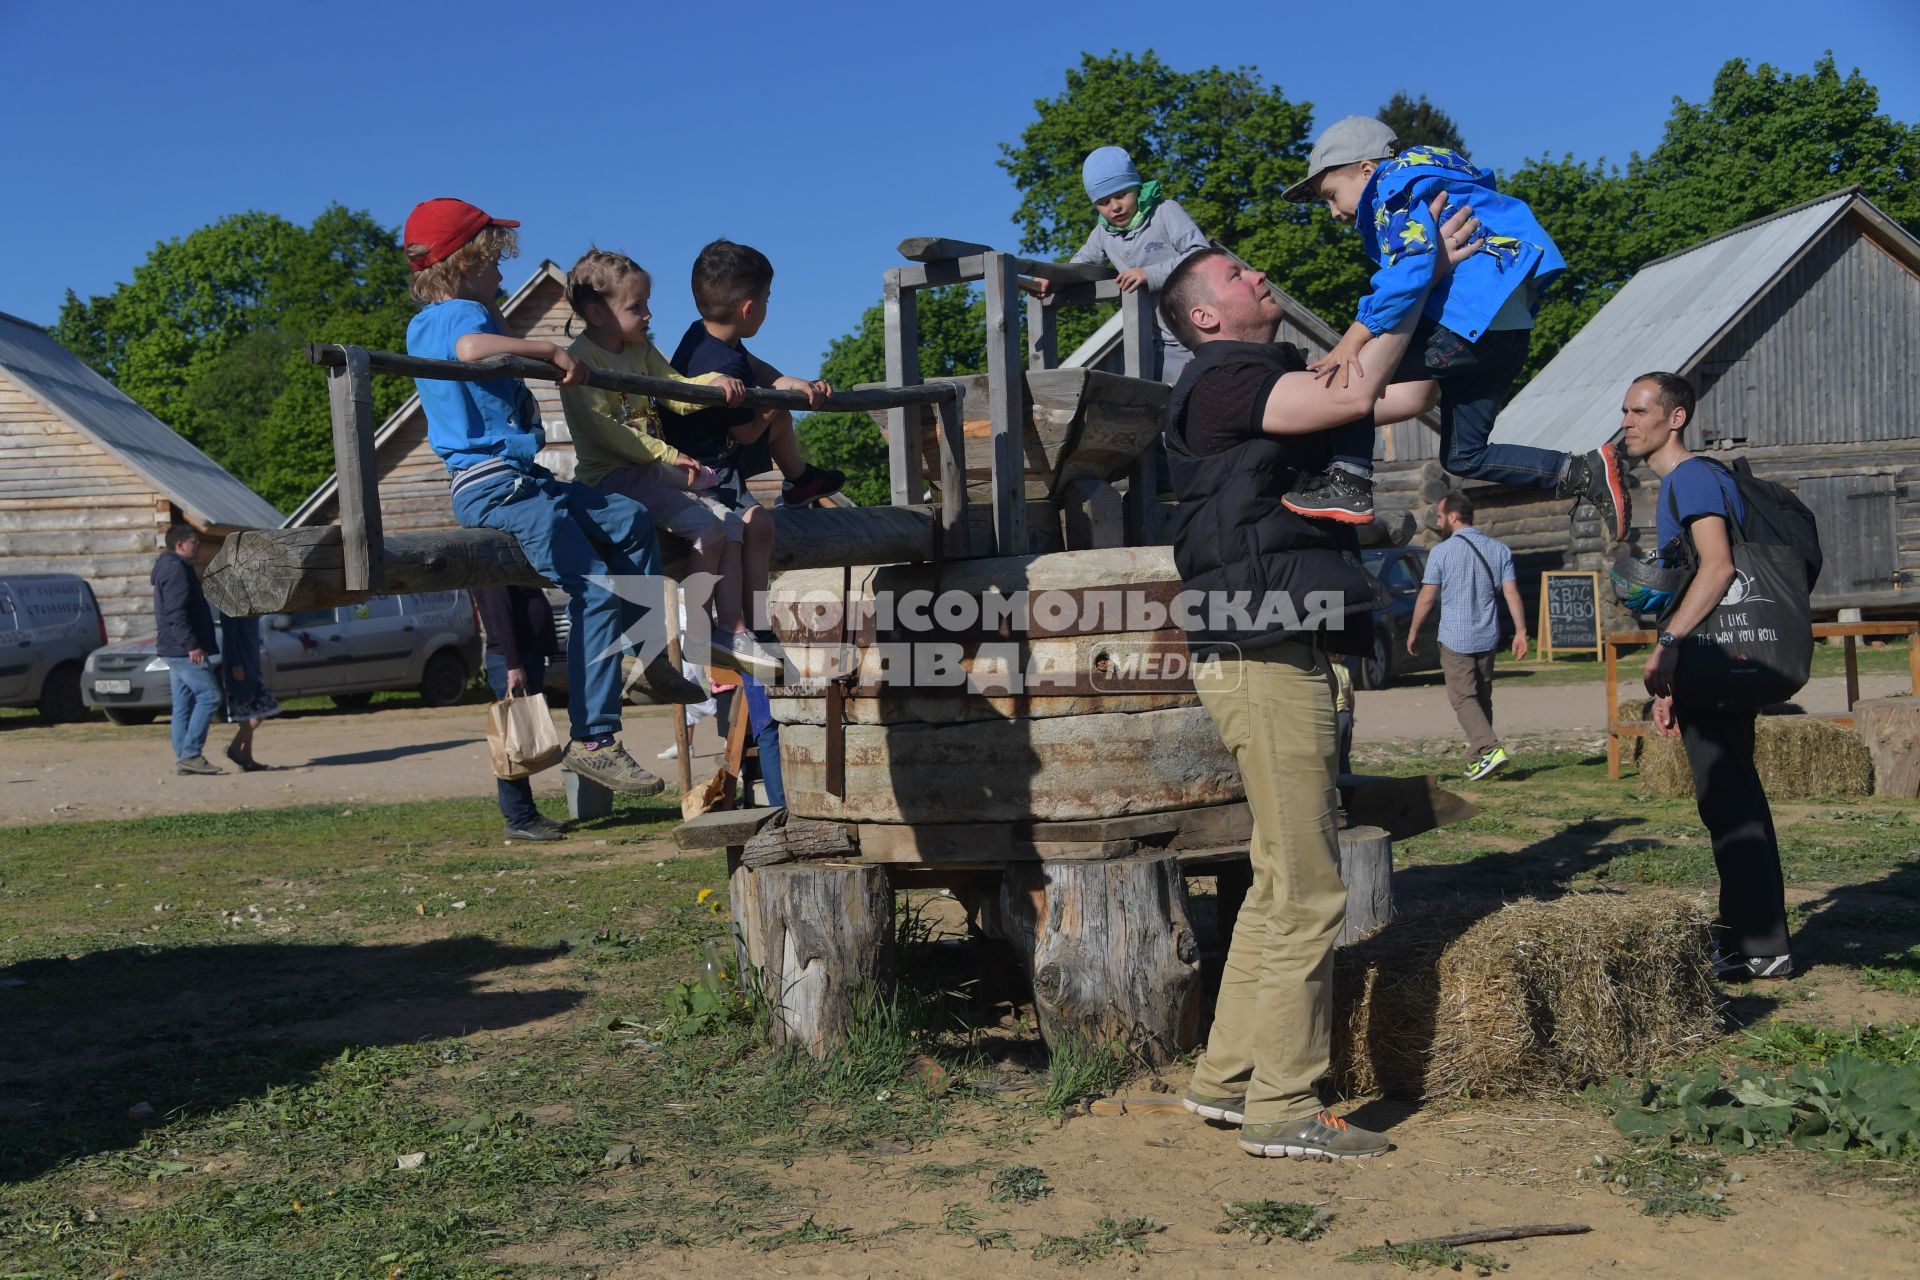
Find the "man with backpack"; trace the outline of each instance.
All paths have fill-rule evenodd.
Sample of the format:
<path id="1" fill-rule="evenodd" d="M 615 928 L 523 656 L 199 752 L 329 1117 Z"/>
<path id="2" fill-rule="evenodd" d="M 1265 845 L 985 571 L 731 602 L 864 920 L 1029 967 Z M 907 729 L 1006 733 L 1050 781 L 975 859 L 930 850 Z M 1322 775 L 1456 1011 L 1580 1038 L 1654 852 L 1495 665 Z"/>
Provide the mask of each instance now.
<path id="1" fill-rule="evenodd" d="M 1492 686 L 1495 655 L 1501 644 L 1497 601 L 1503 596 L 1515 627 L 1510 650 L 1517 661 L 1526 655 L 1528 636 L 1511 550 L 1474 527 L 1473 501 L 1457 489 L 1446 494 L 1436 506 L 1435 526 L 1445 539 L 1430 553 L 1407 635 L 1408 653 L 1414 654 L 1418 632 L 1437 600 L 1441 609 L 1439 636 L 1442 668 L 1450 703 L 1467 737 L 1473 761 L 1465 776 L 1472 782 L 1486 777 L 1510 760 L 1492 728 Z"/>
<path id="2" fill-rule="evenodd" d="M 1783 490 L 1694 455 L 1681 442 L 1695 409 L 1695 392 L 1685 378 L 1657 371 L 1633 380 L 1622 405 L 1626 453 L 1647 462 L 1663 485 L 1657 508 L 1658 572 L 1691 572 L 1630 594 L 1617 567 L 1614 582 L 1632 608 L 1662 613 L 1657 645 L 1646 661 L 1644 675 L 1657 731 L 1681 737 L 1694 781 L 1698 812 L 1709 833 L 1721 885 L 1713 969 L 1722 980 L 1790 977 L 1792 965 L 1777 837 L 1754 758 L 1756 713 L 1762 703 L 1791 695 L 1806 678 L 1812 643 L 1806 601 L 1819 568 L 1817 540 L 1809 514 Z M 1778 635 L 1787 653 L 1756 661 L 1769 637 Z M 1799 537 L 1813 538 L 1812 553 L 1792 544 Z M 1736 545 L 1747 553 L 1747 568 L 1736 566 Z M 1768 560 L 1786 566 L 1784 574 L 1771 571 Z M 1757 538 L 1763 523 L 1776 537 Z"/>

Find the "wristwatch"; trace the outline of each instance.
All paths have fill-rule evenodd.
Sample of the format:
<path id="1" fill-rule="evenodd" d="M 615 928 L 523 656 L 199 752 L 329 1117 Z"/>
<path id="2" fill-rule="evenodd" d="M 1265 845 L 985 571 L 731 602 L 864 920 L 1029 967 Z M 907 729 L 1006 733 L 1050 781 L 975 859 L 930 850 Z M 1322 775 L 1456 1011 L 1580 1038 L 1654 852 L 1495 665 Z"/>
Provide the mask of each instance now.
<path id="1" fill-rule="evenodd" d="M 1675 646 L 1679 641 L 1680 638 L 1669 632 L 1663 631 L 1658 634 L 1657 640 L 1658 645 L 1664 648 Z"/>

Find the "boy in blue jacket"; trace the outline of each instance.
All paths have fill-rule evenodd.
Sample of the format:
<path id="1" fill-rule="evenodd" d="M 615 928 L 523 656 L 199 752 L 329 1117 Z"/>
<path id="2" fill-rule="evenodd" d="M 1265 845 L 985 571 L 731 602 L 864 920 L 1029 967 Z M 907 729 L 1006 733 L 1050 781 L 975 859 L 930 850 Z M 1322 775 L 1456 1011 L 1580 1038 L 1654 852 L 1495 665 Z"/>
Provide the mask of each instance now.
<path id="1" fill-rule="evenodd" d="M 1618 452 L 1606 446 L 1582 455 L 1489 441 L 1497 413 L 1525 360 L 1540 295 L 1566 268 L 1558 249 L 1524 202 L 1498 192 L 1493 174 L 1448 148 L 1421 146 L 1396 153 L 1396 134 L 1380 120 L 1352 115 L 1334 123 L 1315 140 L 1307 177 L 1286 191 L 1287 200 L 1324 203 L 1335 220 L 1356 223 L 1369 256 L 1380 266 L 1355 321 L 1333 350 L 1312 368 L 1332 378 L 1359 372 L 1368 341 L 1390 330 L 1427 295 L 1407 356 L 1391 381 L 1426 384 L 1429 405 L 1436 385 L 1441 409 L 1441 462 L 1452 475 L 1554 491 L 1559 496 L 1595 503 L 1613 540 L 1625 538 L 1631 507 Z M 1366 417 L 1336 433 L 1330 470 L 1304 478 L 1283 504 L 1297 514 L 1357 524 L 1372 522 L 1373 420 Z M 1434 280 L 1438 226 L 1456 204 L 1470 206 L 1486 231 L 1483 249 L 1446 276 Z M 1429 206 L 1444 191 L 1449 203 L 1437 216 Z"/>

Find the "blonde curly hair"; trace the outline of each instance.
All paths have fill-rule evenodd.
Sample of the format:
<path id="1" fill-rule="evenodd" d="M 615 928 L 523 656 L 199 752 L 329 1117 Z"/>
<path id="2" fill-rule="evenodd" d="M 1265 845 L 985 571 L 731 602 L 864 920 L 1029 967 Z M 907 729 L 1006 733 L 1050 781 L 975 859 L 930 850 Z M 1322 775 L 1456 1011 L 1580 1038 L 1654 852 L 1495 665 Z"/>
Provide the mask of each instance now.
<path id="1" fill-rule="evenodd" d="M 516 229 L 489 224 L 480 229 L 472 239 L 441 261 L 414 273 L 410 282 L 410 294 L 415 302 L 424 305 L 447 300 L 456 296 L 460 281 L 480 266 L 518 256 L 519 248 Z M 424 256 L 428 251 L 426 246 L 409 244 L 402 251 L 410 258 Z"/>

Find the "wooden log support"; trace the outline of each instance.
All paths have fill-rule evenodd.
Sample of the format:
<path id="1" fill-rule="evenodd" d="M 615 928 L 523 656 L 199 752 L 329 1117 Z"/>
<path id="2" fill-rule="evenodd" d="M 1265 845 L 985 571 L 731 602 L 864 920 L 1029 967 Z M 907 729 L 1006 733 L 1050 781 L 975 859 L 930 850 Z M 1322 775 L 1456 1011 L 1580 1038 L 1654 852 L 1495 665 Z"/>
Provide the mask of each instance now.
<path id="1" fill-rule="evenodd" d="M 1348 892 L 1346 922 L 1337 941 L 1338 946 L 1353 943 L 1394 918 L 1395 910 L 1392 889 L 1392 842 L 1387 832 L 1379 827 L 1359 826 L 1340 830 L 1338 837 L 1339 874 Z"/>
<path id="2" fill-rule="evenodd" d="M 888 382 L 897 386 L 920 385 L 921 375 L 916 298 L 912 292 L 902 287 L 898 270 L 889 270 L 884 277 L 883 302 L 885 375 Z M 886 410 L 892 504 L 902 507 L 922 501 L 924 486 L 917 436 L 920 414 L 917 408 L 898 406 Z"/>
<path id="3" fill-rule="evenodd" d="M 207 598 L 223 612 L 237 617 L 353 604 L 379 592 L 346 586 L 342 532 L 338 525 L 269 530 L 247 530 L 228 536 L 203 575 Z M 785 508 L 776 524 L 773 564 L 777 570 L 933 559 L 933 518 L 929 508 L 885 506 L 853 509 Z M 550 586 L 529 566 L 513 537 L 496 531 L 451 528 L 389 535 L 384 540 L 385 592 L 394 594 L 493 585 Z M 663 535 L 664 574 L 677 574 L 685 565 L 685 544 Z"/>
<path id="4" fill-rule="evenodd" d="M 1126 544 L 1125 505 L 1121 495 L 1112 485 L 1089 476 L 1082 476 L 1069 481 L 1061 494 L 1060 503 L 1065 547 L 1068 551 L 1120 547 Z"/>
<path id="5" fill-rule="evenodd" d="M 328 380 L 345 585 L 352 590 L 380 593 L 385 583 L 382 562 L 383 531 L 374 440 L 371 374 L 368 352 L 361 347 L 339 347 L 344 363 L 329 370 Z"/>
<path id="6" fill-rule="evenodd" d="M 970 552 L 969 496 L 966 475 L 965 436 L 961 402 L 957 399 L 938 405 L 939 427 L 940 509 L 939 520 L 943 558 L 965 558 Z M 890 454 L 898 440 L 918 468 L 918 442 L 905 430 L 889 436 Z M 905 409 L 893 411 L 901 414 L 903 421 L 916 410 Z"/>
<path id="7" fill-rule="evenodd" d="M 1124 371 L 1128 377 L 1155 382 L 1159 376 L 1156 347 L 1157 327 L 1153 312 L 1152 295 L 1144 287 L 1121 295 Z M 1158 451 L 1150 446 L 1138 455 L 1130 473 L 1125 505 L 1126 542 L 1133 545 L 1146 545 L 1155 541 L 1154 507 L 1159 493 Z"/>
<path id="8" fill-rule="evenodd" d="M 1184 879 L 1177 855 L 1169 853 L 1099 862 L 1010 864 L 1003 876 L 998 922 L 1030 975 L 1040 1029 L 1051 1047 L 1070 1037 L 1097 1044 L 1120 1042 L 1154 1065 L 1164 1064 L 1199 1043 L 1201 994 L 1198 946 L 1187 917 Z"/>
<path id="9" fill-rule="evenodd" d="M 1040 297 L 1030 295 L 1026 301 L 1028 355 L 1027 364 L 1028 370 L 1043 370 L 1058 367 L 1057 310 Z"/>
<path id="10" fill-rule="evenodd" d="M 1873 762 L 1875 795 L 1909 798 L 1920 797 L 1920 698 L 1906 696 L 1861 700 L 1853 705 L 1855 729 L 1864 743 Z"/>
<path id="11" fill-rule="evenodd" d="M 800 818 L 790 818 L 765 824 L 743 845 L 741 864 L 754 869 L 781 863 L 828 859 L 854 860 L 858 857 L 858 850 L 851 836 L 848 825 Z"/>
<path id="12" fill-rule="evenodd" d="M 730 888 L 741 975 L 756 983 L 770 1010 L 773 1043 L 798 1047 L 819 1059 L 844 1037 L 860 999 L 884 997 L 891 989 L 895 967 L 893 897 L 887 868 L 870 865 L 795 863 L 754 869 L 741 864 L 733 871 Z"/>
<path id="13" fill-rule="evenodd" d="M 1028 418 L 1020 349 L 1018 276 L 1015 259 L 1009 254 L 989 254 L 985 300 L 992 451 L 992 504 L 994 513 L 995 555 L 1022 556 L 1028 546 L 1023 452 Z"/>

